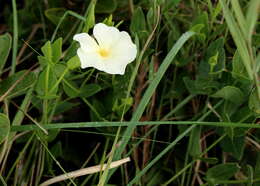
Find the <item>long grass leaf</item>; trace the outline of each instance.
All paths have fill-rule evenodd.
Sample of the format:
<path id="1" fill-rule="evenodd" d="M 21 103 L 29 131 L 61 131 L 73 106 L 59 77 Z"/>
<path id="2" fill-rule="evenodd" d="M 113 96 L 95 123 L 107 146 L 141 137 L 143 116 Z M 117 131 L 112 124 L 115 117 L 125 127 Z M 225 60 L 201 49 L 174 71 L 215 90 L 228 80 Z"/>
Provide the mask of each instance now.
<path id="1" fill-rule="evenodd" d="M 156 74 L 155 77 L 149 86 L 146 90 L 143 97 L 140 102 L 131 120 L 132 122 L 135 121 L 139 121 L 148 103 L 163 76 L 176 55 L 181 48 L 184 44 L 190 37 L 194 35 L 194 32 L 185 32 L 180 38 L 172 48 L 166 57 L 163 61 Z M 115 159 L 119 159 L 121 154 L 122 153 L 130 138 L 131 137 L 126 138 L 122 139 L 122 143 L 115 153 Z M 132 134 L 132 133 L 135 127 L 135 125 L 130 125 L 126 130 L 123 135 L 131 136 L 128 134 Z"/>
<path id="2" fill-rule="evenodd" d="M 227 24 L 232 36 L 235 43 L 238 49 L 238 51 L 240 55 L 243 60 L 244 65 L 247 71 L 250 80 L 253 80 L 253 75 L 252 64 L 249 53 L 247 49 L 247 46 L 240 30 L 235 20 L 227 6 L 224 0 L 220 0 L 221 5 L 224 13 L 224 16 L 226 20 Z"/>
<path id="3" fill-rule="evenodd" d="M 242 33 L 244 38 L 246 39 L 247 37 L 247 27 L 246 20 L 244 16 L 239 3 L 238 0 L 232 0 L 231 2 L 236 18 L 237 21 Z"/>
<path id="4" fill-rule="evenodd" d="M 91 128 L 96 127 L 94 128 L 101 127 L 123 127 L 136 126 L 155 125 L 199 125 L 206 126 L 225 127 L 229 127 L 250 128 L 260 128 L 260 125 L 256 124 L 245 123 L 231 122 L 209 122 L 203 121 L 205 122 L 199 121 L 145 121 L 141 122 L 137 121 L 135 121 L 130 122 L 89 122 L 69 123 L 60 123 L 46 124 L 41 127 L 47 130 L 52 129 L 77 128 Z M 23 125 L 21 126 L 11 126 L 11 132 L 34 131 L 39 129 L 39 127 L 35 125 Z M 131 137 L 131 135 L 125 135 L 127 136 Z"/>
<path id="5" fill-rule="evenodd" d="M 12 0 L 13 17 L 13 39 L 12 56 L 12 61 L 10 74 L 14 74 L 16 67 L 17 47 L 18 49 L 18 24 L 17 13 L 16 0 Z"/>
<path id="6" fill-rule="evenodd" d="M 249 5 L 246 16 L 247 30 L 248 36 L 248 40 L 251 42 L 252 35 L 259 15 L 260 1 L 258 0 L 251 0 L 249 4 Z"/>

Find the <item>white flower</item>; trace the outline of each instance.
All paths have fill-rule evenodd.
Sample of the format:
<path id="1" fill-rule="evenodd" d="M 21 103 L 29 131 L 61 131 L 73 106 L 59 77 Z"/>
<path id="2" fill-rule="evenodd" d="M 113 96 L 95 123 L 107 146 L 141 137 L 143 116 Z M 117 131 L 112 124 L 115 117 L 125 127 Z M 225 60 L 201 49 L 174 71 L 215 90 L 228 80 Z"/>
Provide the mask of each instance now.
<path id="1" fill-rule="evenodd" d="M 94 26 L 93 32 L 94 38 L 89 35 L 90 34 L 84 33 L 77 34 L 72 38 L 80 43 L 80 47 L 77 51 L 77 54 L 80 60 L 81 64 L 81 68 L 93 67 L 104 72 L 112 74 L 124 74 L 126 66 L 135 59 L 137 54 L 137 50 L 136 45 L 132 42 L 130 37 L 128 33 L 124 31 L 120 32 L 117 28 L 106 25 L 102 23 L 99 23 Z"/>

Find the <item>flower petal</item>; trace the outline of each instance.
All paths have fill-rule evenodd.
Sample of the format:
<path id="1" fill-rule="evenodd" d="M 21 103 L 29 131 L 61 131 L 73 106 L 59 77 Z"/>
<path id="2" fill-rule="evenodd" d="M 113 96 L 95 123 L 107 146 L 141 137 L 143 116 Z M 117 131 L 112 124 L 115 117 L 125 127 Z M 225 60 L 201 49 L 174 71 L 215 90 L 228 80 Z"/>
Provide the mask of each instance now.
<path id="1" fill-rule="evenodd" d="M 94 52 L 86 52 L 81 48 L 80 47 L 77 51 L 77 56 L 78 54 L 81 64 L 81 68 L 94 67 L 96 68 L 96 64 L 100 64 L 98 62 L 100 61 L 99 56 Z"/>
<path id="2" fill-rule="evenodd" d="M 108 49 L 114 45 L 115 43 L 119 38 L 119 30 L 115 27 L 108 26 L 102 23 L 99 23 L 95 25 L 93 30 L 93 34 L 97 41 L 100 47 Z"/>
<path id="3" fill-rule="evenodd" d="M 115 58 L 119 59 L 115 61 L 123 61 L 127 64 L 132 62 L 136 57 L 137 53 L 137 49 L 135 44 L 132 42 L 131 38 L 127 32 L 123 31 L 121 32 L 120 33 L 119 40 L 114 45 L 112 49 L 112 54 Z"/>
<path id="4" fill-rule="evenodd" d="M 77 55 L 79 56 L 81 64 L 81 68 L 84 68 L 93 67 L 101 71 L 103 71 L 110 74 L 124 74 L 125 68 L 126 65 L 122 66 L 124 64 L 122 63 L 115 63 L 114 65 L 113 61 L 107 60 L 102 59 L 96 52 L 90 52 L 86 53 L 82 48 L 79 48 L 77 51 Z"/>
<path id="5" fill-rule="evenodd" d="M 104 69 L 102 71 L 112 74 L 118 74 L 123 75 L 125 72 L 125 68 L 126 70 L 127 63 L 124 62 L 126 61 L 120 61 L 116 60 L 116 62 L 112 57 L 111 59 L 104 61 L 103 65 Z"/>
<path id="6" fill-rule="evenodd" d="M 97 50 L 98 46 L 94 38 L 93 38 L 86 33 L 82 33 L 74 35 L 73 40 L 75 40 L 79 42 L 80 43 L 80 47 L 86 52 Z"/>

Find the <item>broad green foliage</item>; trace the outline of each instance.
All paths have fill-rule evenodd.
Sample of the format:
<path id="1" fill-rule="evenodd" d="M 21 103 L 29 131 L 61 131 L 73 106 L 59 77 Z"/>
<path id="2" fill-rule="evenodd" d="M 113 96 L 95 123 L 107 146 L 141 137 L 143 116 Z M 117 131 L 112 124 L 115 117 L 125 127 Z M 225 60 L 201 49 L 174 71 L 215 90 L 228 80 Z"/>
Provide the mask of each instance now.
<path id="1" fill-rule="evenodd" d="M 240 104 L 244 101 L 244 95 L 242 91 L 238 88 L 233 86 L 226 86 L 224 87 L 212 95 L 210 96 L 217 98 L 222 98 L 229 101 L 239 105 Z"/>
<path id="2" fill-rule="evenodd" d="M 70 98 L 74 98 L 79 96 L 80 92 L 78 85 L 72 81 L 68 80 L 65 79 L 62 84 L 63 86 L 63 88 L 65 92 Z"/>
<path id="3" fill-rule="evenodd" d="M 1 113 L 0 114 L 0 144 L 4 143 L 3 142 L 7 137 L 10 131 L 10 123 L 9 119 L 5 114 Z"/>
<path id="4" fill-rule="evenodd" d="M 248 80 L 248 76 L 246 70 L 244 66 L 241 58 L 238 51 L 237 50 L 233 58 L 232 63 L 232 75 L 235 79 L 243 81 Z"/>
<path id="5" fill-rule="evenodd" d="M 29 87 L 31 87 L 34 83 L 36 78 L 34 73 L 33 72 L 29 72 L 29 73 L 25 70 L 18 72 L 2 81 L 1 80 L 0 87 L 0 96 L 5 96 L 6 99 L 9 99 L 25 94 Z"/>
<path id="6" fill-rule="evenodd" d="M 52 55 L 52 58 L 51 58 L 54 63 L 56 63 L 60 60 L 62 53 L 62 38 L 60 38 L 56 40 L 51 46 L 51 49 L 52 53 L 51 51 Z"/>
<path id="7" fill-rule="evenodd" d="M 88 8 L 86 17 L 85 24 L 83 30 L 83 32 L 89 33 L 88 32 L 90 29 L 91 28 L 94 26 L 95 22 L 95 12 L 96 0 L 92 0 Z"/>
<path id="8" fill-rule="evenodd" d="M 217 184 L 223 181 L 230 179 L 239 169 L 238 165 L 235 163 L 227 163 L 225 164 L 220 164 L 213 167 L 209 169 L 206 173 L 206 179 L 212 184 Z"/>
<path id="9" fill-rule="evenodd" d="M 72 70 L 79 67 L 80 65 L 80 61 L 78 56 L 77 55 L 71 58 L 70 59 L 67 63 L 68 68 Z"/>
<path id="10" fill-rule="evenodd" d="M 55 63 L 59 62 L 60 59 L 62 54 L 62 38 L 60 38 L 55 41 L 52 45 L 50 41 L 47 41 L 43 47 L 42 46 L 41 50 L 44 55 L 45 56 L 39 56 L 39 59 L 43 66 L 45 62 L 47 65 L 51 65 Z"/>
<path id="11" fill-rule="evenodd" d="M 36 91 L 40 98 L 45 99 L 51 99 L 57 97 L 57 95 L 58 87 L 54 88 L 54 89 L 52 88 L 53 86 L 57 81 L 57 79 L 56 74 L 55 74 L 53 69 L 48 66 L 40 73 L 37 84 L 36 85 Z"/>
<path id="12" fill-rule="evenodd" d="M 258 114 L 260 114 L 260 103 L 258 97 L 258 93 L 256 89 L 254 89 L 250 95 L 249 100 L 249 108 Z"/>
<path id="13" fill-rule="evenodd" d="M 1 73 L 1 72 L 4 67 L 8 56 L 11 48 L 11 45 L 12 39 L 10 34 L 5 34 L 0 36 L 0 47 L 1 45 L 0 50 L 0 75 Z"/>
<path id="14" fill-rule="evenodd" d="M 244 151 L 245 147 L 245 140 L 244 136 L 236 136 L 238 137 L 234 137 L 231 139 L 230 137 L 226 137 L 221 143 L 221 147 L 227 152 L 231 153 L 233 157 L 234 157 L 238 160 L 242 160 L 241 159 L 243 156 Z"/>
<path id="15" fill-rule="evenodd" d="M 146 23 L 145 16 L 141 7 L 137 7 L 139 8 L 136 8 L 133 14 L 131 23 L 130 28 L 130 30 L 133 35 L 137 34 L 137 36 L 138 36 L 140 40 L 144 40 L 146 38 L 147 34 L 146 27 Z"/>
<path id="16" fill-rule="evenodd" d="M 80 93 L 79 96 L 82 97 L 86 98 L 91 96 L 102 90 L 102 87 L 97 84 L 87 84 L 83 85 L 80 89 Z"/>

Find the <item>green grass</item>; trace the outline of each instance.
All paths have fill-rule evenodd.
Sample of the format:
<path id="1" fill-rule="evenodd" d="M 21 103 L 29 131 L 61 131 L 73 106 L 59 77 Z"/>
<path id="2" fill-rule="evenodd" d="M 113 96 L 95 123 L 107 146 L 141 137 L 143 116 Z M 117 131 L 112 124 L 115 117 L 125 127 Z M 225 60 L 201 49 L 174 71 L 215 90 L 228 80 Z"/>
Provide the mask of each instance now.
<path id="1" fill-rule="evenodd" d="M 122 0 L 50 1 L 39 2 L 27 0 L 22 2 L 13 0 L 11 4 L 1 3 L 0 26 L 0 100 L 0 185 L 37 185 L 63 174 L 63 179 L 54 185 L 135 185 L 139 186 L 176 185 L 186 186 L 201 185 L 259 185 L 260 165 L 260 86 L 259 82 L 260 66 L 259 1 L 227 0 L 212 1 L 174 0 Z M 74 33 L 88 32 L 91 36 L 94 25 L 100 22 L 114 26 L 129 33 L 137 46 L 138 53 L 134 62 L 128 65 L 124 75 L 110 75 L 92 68 L 79 69 L 76 53 L 79 44 L 72 40 Z M 98 165 L 105 170 L 66 179 L 68 173 L 90 167 Z M 131 161 L 115 166 L 115 161 L 129 157 Z"/>

